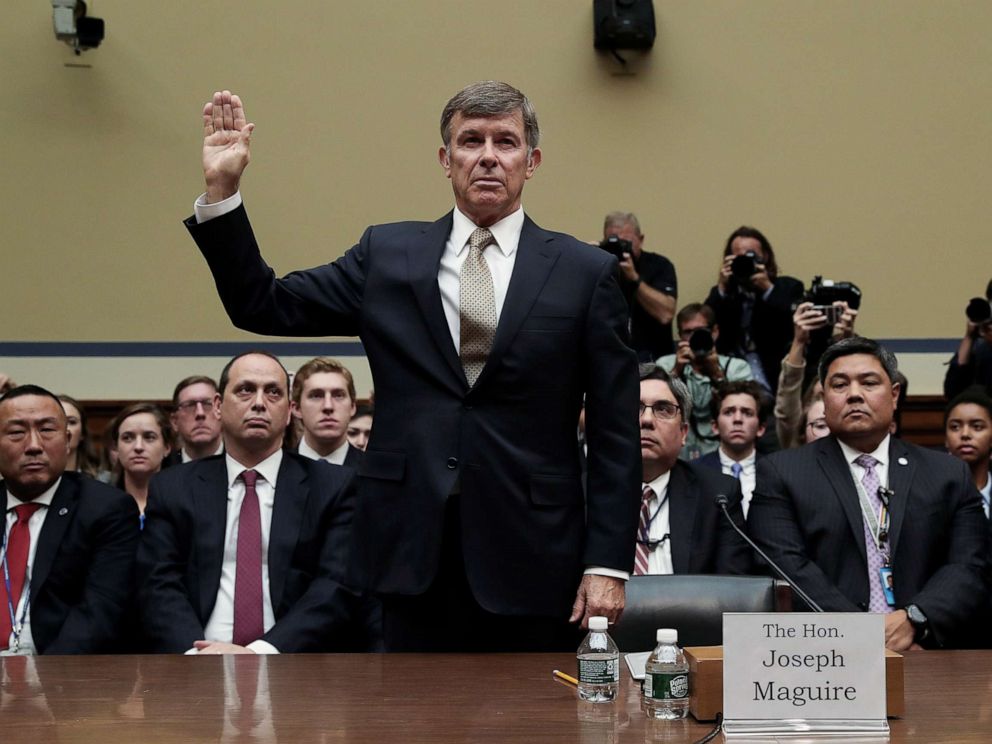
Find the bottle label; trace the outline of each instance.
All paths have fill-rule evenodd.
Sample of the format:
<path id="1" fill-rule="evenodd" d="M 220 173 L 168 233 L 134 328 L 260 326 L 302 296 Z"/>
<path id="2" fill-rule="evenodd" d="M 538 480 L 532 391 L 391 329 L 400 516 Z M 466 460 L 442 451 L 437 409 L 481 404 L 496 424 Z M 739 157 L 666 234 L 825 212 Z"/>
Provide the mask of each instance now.
<path id="1" fill-rule="evenodd" d="M 677 673 L 650 673 L 645 675 L 644 688 L 644 694 L 646 698 L 665 700 L 676 700 L 688 698 L 689 692 L 689 679 L 688 674 L 681 672 Z"/>
<path id="2" fill-rule="evenodd" d="M 615 683 L 619 681 L 619 659 L 578 659 L 578 674 L 579 682 L 585 684 L 604 684 Z"/>

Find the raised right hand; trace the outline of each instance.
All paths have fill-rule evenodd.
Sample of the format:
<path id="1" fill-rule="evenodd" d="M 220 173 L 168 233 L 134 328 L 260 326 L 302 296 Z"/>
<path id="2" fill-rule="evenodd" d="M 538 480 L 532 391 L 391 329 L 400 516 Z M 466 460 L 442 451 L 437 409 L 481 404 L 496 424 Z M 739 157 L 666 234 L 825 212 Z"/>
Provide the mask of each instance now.
<path id="1" fill-rule="evenodd" d="M 813 303 L 809 302 L 803 302 L 796 309 L 793 315 L 794 331 L 794 340 L 798 343 L 805 345 L 809 340 L 811 331 L 827 326 L 827 318 L 822 312 L 814 309 Z"/>
<path id="2" fill-rule="evenodd" d="M 206 202 L 215 203 L 231 196 L 238 191 L 241 176 L 250 161 L 250 138 L 255 125 L 247 122 L 241 98 L 227 90 L 214 93 L 212 99 L 204 105 L 203 112 L 204 141 L 203 145 L 202 162 L 206 184 Z"/>

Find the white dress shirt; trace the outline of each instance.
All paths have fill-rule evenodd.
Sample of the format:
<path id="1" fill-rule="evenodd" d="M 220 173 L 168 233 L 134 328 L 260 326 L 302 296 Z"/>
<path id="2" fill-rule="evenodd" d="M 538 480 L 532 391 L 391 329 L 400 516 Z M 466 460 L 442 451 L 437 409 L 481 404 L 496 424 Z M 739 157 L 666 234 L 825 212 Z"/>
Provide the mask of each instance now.
<path id="1" fill-rule="evenodd" d="M 733 459 L 720 448 L 718 451 L 722 472 L 734 478 L 732 467 L 734 463 L 739 463 L 742 469 L 739 481 L 743 495 L 742 507 L 745 518 L 746 518 L 756 481 L 756 453 L 753 449 L 751 454 L 742 460 L 738 461 Z"/>
<path id="2" fill-rule="evenodd" d="M 245 494 L 245 485 L 240 476 L 247 469 L 227 454 L 225 458 L 227 469 L 228 492 L 222 572 L 216 602 L 204 631 L 205 639 L 230 643 L 233 637 L 234 613 L 234 596 L 237 560 L 237 540 L 240 512 Z M 268 548 L 277 478 L 283 455 L 281 448 L 253 468 L 259 476 L 255 486 L 260 508 L 262 562 L 263 628 L 267 633 L 275 623 L 274 613 L 271 600 L 268 564 Z M 277 649 L 266 641 L 255 640 L 246 647 L 257 653 L 279 653 Z"/>
<path id="3" fill-rule="evenodd" d="M 36 655 L 31 630 L 30 611 L 25 613 L 25 603 L 30 601 L 30 584 L 39 536 L 55 493 L 61 482 L 60 476 L 51 487 L 38 497 L 30 501 L 21 501 L 7 491 L 7 508 L 2 556 L 6 558 L 6 549 L 11 529 L 17 521 L 15 507 L 26 503 L 43 504 L 43 508 L 37 510 L 31 517 L 28 523 L 30 542 L 25 578 L 22 591 L 15 614 L 18 621 L 24 616 L 24 623 L 21 630 L 19 646 L 16 654 L 21 655 Z M 13 630 L 8 640 L 8 647 L 0 655 L 11 655 L 10 647 L 13 641 Z M 9 614 L 9 606 L 3 606 L 0 610 Z M 0 569 L 0 580 L 2 580 L 2 569 Z"/>
<path id="4" fill-rule="evenodd" d="M 323 460 L 331 464 L 338 465 L 344 465 L 349 445 L 346 437 L 343 444 L 325 456 L 320 455 L 309 445 L 304 437 L 299 443 L 298 454 L 313 460 Z"/>
<path id="5" fill-rule="evenodd" d="M 666 498 L 670 477 L 670 470 L 648 483 L 642 483 L 642 490 L 646 486 L 651 488 L 655 495 L 649 502 L 649 514 L 654 516 L 650 525 L 648 539 L 652 541 L 661 540 L 670 530 L 670 501 Z M 648 574 L 674 574 L 671 553 L 671 539 L 669 538 L 648 554 Z"/>
<path id="6" fill-rule="evenodd" d="M 873 452 L 863 453 L 838 440 L 846 461 L 851 472 L 852 477 L 856 482 L 856 488 L 861 484 L 866 470 L 859 465 L 853 462 L 863 454 L 868 454 L 879 462 L 874 468 L 879 480 L 880 487 L 888 488 L 889 456 L 889 447 L 890 435 L 887 434 L 881 443 Z"/>
<path id="7" fill-rule="evenodd" d="M 978 489 L 982 499 L 984 512 L 987 518 L 989 517 L 990 509 L 990 497 L 992 497 L 992 475 L 987 476 L 985 485 L 980 489 Z"/>

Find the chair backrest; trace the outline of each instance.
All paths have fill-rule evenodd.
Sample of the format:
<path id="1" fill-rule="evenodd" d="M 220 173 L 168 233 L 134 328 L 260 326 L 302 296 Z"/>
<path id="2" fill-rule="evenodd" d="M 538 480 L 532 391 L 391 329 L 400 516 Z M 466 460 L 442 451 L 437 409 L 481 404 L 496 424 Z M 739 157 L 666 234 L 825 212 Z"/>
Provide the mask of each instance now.
<path id="1" fill-rule="evenodd" d="M 791 589 L 786 583 L 767 577 L 708 575 L 646 575 L 633 577 L 626 584 L 626 608 L 611 634 L 621 651 L 631 652 L 646 651 L 654 648 L 656 629 L 669 626 L 678 630 L 680 646 L 722 645 L 722 613 L 727 612 L 760 612 L 791 611 Z"/>

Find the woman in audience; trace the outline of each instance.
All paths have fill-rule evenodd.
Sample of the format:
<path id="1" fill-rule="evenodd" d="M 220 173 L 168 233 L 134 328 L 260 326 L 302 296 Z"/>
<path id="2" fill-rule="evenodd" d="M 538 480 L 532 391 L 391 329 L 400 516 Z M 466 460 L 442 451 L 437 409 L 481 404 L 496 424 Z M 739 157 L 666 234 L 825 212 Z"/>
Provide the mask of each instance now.
<path id="1" fill-rule="evenodd" d="M 127 407 L 116 416 L 110 427 L 113 446 L 117 455 L 117 485 L 131 495 L 138 504 L 143 527 L 149 480 L 153 475 L 161 470 L 163 460 L 171 451 L 173 436 L 169 419 L 159 407 L 150 403 L 137 403 Z"/>
<path id="2" fill-rule="evenodd" d="M 807 391 L 806 401 L 800 420 L 800 428 L 798 440 L 793 446 L 799 446 L 830 435 L 830 431 L 826 421 L 822 387 L 818 381 Z"/>
<path id="3" fill-rule="evenodd" d="M 347 428 L 346 435 L 351 446 L 363 451 L 366 449 L 371 431 L 373 419 L 373 408 L 370 406 L 362 406 L 357 409 L 355 416 L 353 416 Z"/>
<path id="4" fill-rule="evenodd" d="M 82 405 L 72 397 L 63 394 L 58 396 L 65 410 L 69 435 L 69 456 L 66 467 L 67 471 L 78 471 L 95 478 L 99 476 L 100 470 L 98 457 L 89 432 L 86 413 Z"/>

